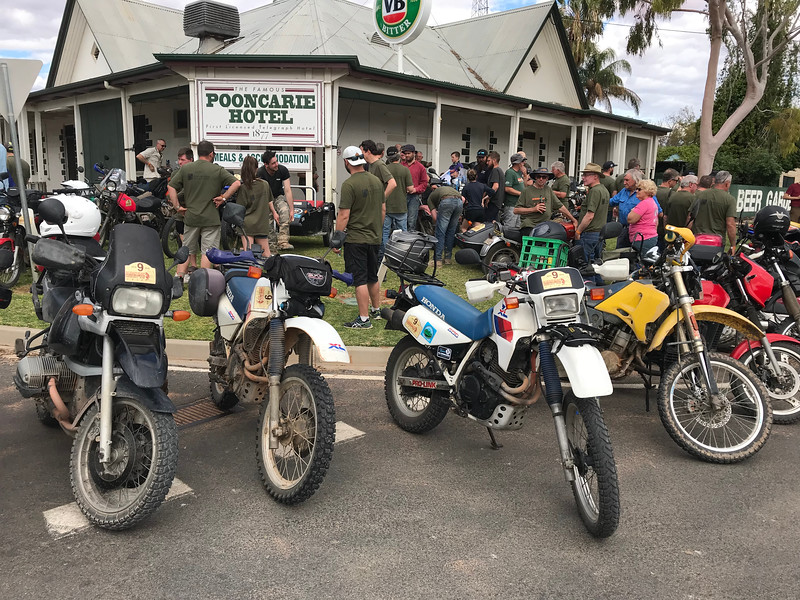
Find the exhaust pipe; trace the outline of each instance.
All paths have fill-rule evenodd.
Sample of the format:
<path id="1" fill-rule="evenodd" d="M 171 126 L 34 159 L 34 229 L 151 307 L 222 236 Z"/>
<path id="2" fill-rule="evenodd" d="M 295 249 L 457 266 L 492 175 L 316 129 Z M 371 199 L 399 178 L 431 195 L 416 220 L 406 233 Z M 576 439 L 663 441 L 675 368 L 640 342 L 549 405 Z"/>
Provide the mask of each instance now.
<path id="1" fill-rule="evenodd" d="M 57 389 L 56 383 L 56 379 L 51 377 L 48 382 L 48 390 L 50 398 L 54 406 L 53 416 L 59 423 L 64 430 L 71 434 L 75 434 L 77 432 L 77 428 L 73 426 L 69 419 L 69 411 L 62 399 Z"/>

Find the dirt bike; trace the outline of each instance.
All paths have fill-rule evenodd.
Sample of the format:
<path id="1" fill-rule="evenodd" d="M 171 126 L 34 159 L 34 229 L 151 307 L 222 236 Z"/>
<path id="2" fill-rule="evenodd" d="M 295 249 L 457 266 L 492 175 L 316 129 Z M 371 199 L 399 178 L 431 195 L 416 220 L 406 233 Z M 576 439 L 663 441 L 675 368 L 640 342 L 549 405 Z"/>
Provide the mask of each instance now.
<path id="1" fill-rule="evenodd" d="M 212 400 L 222 410 L 230 409 L 240 401 L 261 402 L 257 440 L 258 465 L 263 483 L 274 499 L 285 504 L 296 504 L 309 498 L 320 485 L 329 467 L 335 440 L 335 420 L 334 403 L 328 384 L 313 366 L 313 350 L 316 345 L 322 361 L 350 363 L 349 354 L 336 330 L 323 320 L 324 306 L 319 298 L 331 294 L 332 269 L 326 261 L 295 255 L 274 255 L 264 259 L 260 245 L 254 244 L 241 253 L 211 249 L 206 253 L 210 261 L 224 270 L 198 269 L 191 277 L 188 290 L 192 311 L 201 316 L 213 317 L 215 322 L 214 338 L 210 345 L 209 372 Z M 244 235 L 243 222 L 246 207 L 229 202 L 223 208 L 223 220 L 232 224 Z M 331 247 L 341 247 L 344 238 L 343 232 L 334 232 Z M 298 355 L 298 364 L 286 365 L 289 355 L 294 352 Z"/>
<path id="2" fill-rule="evenodd" d="M 407 333 L 390 354 L 385 375 L 385 392 L 389 413 L 400 428 L 412 433 L 424 433 L 438 426 L 450 410 L 488 429 L 493 448 L 499 448 L 493 431 L 520 429 L 528 408 L 543 395 L 552 413 L 563 474 L 572 488 L 581 519 L 590 533 L 597 537 L 608 537 L 616 530 L 619 520 L 619 497 L 616 468 L 611 443 L 597 397 L 613 393 L 610 379 L 595 343 L 579 323 L 584 284 L 578 270 L 570 268 L 510 272 L 504 265 L 493 265 L 486 280 L 466 282 L 470 301 L 486 301 L 499 291 L 503 298 L 484 313 L 443 287 L 442 282 L 401 260 L 390 265 L 402 281 L 393 306 L 381 310 L 388 328 Z M 468 248 L 455 254 L 458 262 L 480 263 L 480 257 Z M 559 374 L 563 369 L 572 388 L 565 395 Z M 418 255 L 426 249 L 409 247 L 407 255 Z M 414 260 L 424 266 L 425 260 Z"/>
<path id="3" fill-rule="evenodd" d="M 588 323 L 598 330 L 604 361 L 613 380 L 637 372 L 643 376 L 646 389 L 646 405 L 649 410 L 649 394 L 654 376 L 659 375 L 658 400 L 659 415 L 664 426 L 676 443 L 690 454 L 708 462 L 729 463 L 741 461 L 755 454 L 765 443 L 770 433 L 773 416 L 768 391 L 745 365 L 724 354 L 710 351 L 703 339 L 698 322 L 707 321 L 729 325 L 753 342 L 764 338 L 764 332 L 749 320 L 730 310 L 715 306 L 693 306 L 694 297 L 700 296 L 700 275 L 689 262 L 688 251 L 694 243 L 694 236 L 689 229 L 667 226 L 665 251 L 653 265 L 645 267 L 639 276 L 653 279 L 629 280 L 605 286 L 590 285 L 585 300 Z"/>
<path id="4" fill-rule="evenodd" d="M 169 311 L 170 301 L 182 295 L 182 286 L 169 276 L 154 231 L 138 225 L 122 224 L 112 232 L 107 255 L 93 238 L 67 236 L 62 225 L 67 218 L 64 205 L 53 197 L 41 202 L 39 210 L 45 224 L 57 224 L 62 230 L 61 240 L 28 237 L 33 244 L 32 260 L 44 269 L 32 288 L 35 313 L 50 325 L 40 333 L 16 340 L 15 350 L 20 358 L 13 381 L 22 396 L 36 401 L 37 416 L 44 425 L 59 426 L 74 439 L 69 463 L 72 488 L 78 507 L 90 522 L 105 529 L 120 530 L 130 528 L 154 512 L 163 501 L 175 476 L 178 450 L 177 431 L 172 414 L 176 409 L 165 392 L 167 371 L 163 317 L 180 321 L 189 317 L 188 311 Z M 174 265 L 189 256 L 185 251 Z"/>
<path id="5" fill-rule="evenodd" d="M 800 340 L 784 335 L 768 333 L 758 341 L 744 340 L 735 347 L 731 353 L 732 358 L 739 360 L 752 369 L 768 390 L 773 410 L 773 422 L 787 424 L 800 420 Z M 725 253 L 720 253 L 715 263 L 703 271 L 703 297 L 695 301 L 695 305 L 711 305 L 729 308 L 746 317 L 754 323 L 759 324 L 761 317 L 759 311 L 771 297 L 773 288 L 773 278 L 766 270 L 743 254 L 732 257 Z M 720 333 L 721 325 L 713 324 L 705 334 L 707 340 L 711 345 Z"/>

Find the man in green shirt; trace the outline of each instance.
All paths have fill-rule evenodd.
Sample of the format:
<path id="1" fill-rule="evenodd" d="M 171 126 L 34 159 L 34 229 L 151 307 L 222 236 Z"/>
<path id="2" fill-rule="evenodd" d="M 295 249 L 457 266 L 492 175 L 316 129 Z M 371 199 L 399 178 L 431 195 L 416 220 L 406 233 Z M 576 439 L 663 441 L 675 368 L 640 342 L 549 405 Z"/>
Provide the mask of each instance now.
<path id="1" fill-rule="evenodd" d="M 206 256 L 206 251 L 211 248 L 218 247 L 220 242 L 220 219 L 218 207 L 228 201 L 236 192 L 241 182 L 225 169 L 213 162 L 215 153 L 213 143 L 203 140 L 197 146 L 198 160 L 183 165 L 171 179 L 167 189 L 170 201 L 177 212 L 183 214 L 185 227 L 183 245 L 189 247 L 190 253 L 197 253 L 198 241 L 201 248 L 201 268 L 211 268 L 212 265 Z M 186 274 L 187 263 L 178 266 L 177 275 L 182 278 Z M 178 194 L 183 190 L 185 206 L 179 205 Z M 222 193 L 224 186 L 230 187 Z"/>
<path id="2" fill-rule="evenodd" d="M 689 211 L 694 219 L 692 229 L 695 234 L 712 234 L 721 236 L 724 240 L 726 232 L 732 248 L 736 245 L 736 200 L 729 192 L 732 181 L 732 175 L 726 171 L 718 171 L 714 179 L 714 187 L 696 194 L 696 199 Z"/>
<path id="3" fill-rule="evenodd" d="M 350 176 L 341 186 L 340 193 L 339 211 L 337 217 L 337 230 L 347 230 L 347 237 L 344 246 L 345 270 L 353 275 L 359 314 L 352 322 L 344 323 L 345 327 L 359 329 L 371 329 L 370 312 L 376 317 L 379 313 L 380 301 L 380 286 L 377 275 L 378 269 L 378 253 L 381 242 L 381 233 L 386 211 L 383 184 L 378 178 L 365 170 L 368 163 L 358 147 L 348 146 L 343 152 L 344 165 Z M 370 311 L 370 300 L 373 307 Z"/>
<path id="4" fill-rule="evenodd" d="M 505 193 L 502 220 L 503 224 L 508 227 L 520 228 L 520 217 L 515 213 L 514 209 L 525 187 L 525 182 L 523 170 L 523 164 L 525 161 L 525 156 L 521 153 L 515 153 L 510 158 L 511 167 L 505 171 L 504 189 Z"/>
<path id="5" fill-rule="evenodd" d="M 600 181 L 608 190 L 611 197 L 616 194 L 616 180 L 613 176 L 613 172 L 617 164 L 612 161 L 606 161 L 602 167 L 602 175 Z"/>
<path id="6" fill-rule="evenodd" d="M 14 154 L 14 149 L 11 143 L 6 145 L 7 157 L 6 168 L 9 177 L 17 188 L 27 188 L 31 175 L 31 169 L 29 163 L 23 159 L 17 159 Z M 17 161 L 22 168 L 23 176 L 23 181 L 19 182 L 18 180 Z"/>
<path id="7" fill-rule="evenodd" d="M 377 143 L 372 140 L 365 140 L 361 143 L 360 148 L 368 165 L 366 170 L 380 179 L 384 187 L 384 197 L 388 200 L 389 195 L 396 189 L 397 184 L 393 177 L 381 159 L 383 151 L 378 149 Z"/>
<path id="8" fill-rule="evenodd" d="M 559 211 L 577 227 L 577 220 L 571 215 L 569 211 L 546 184 L 551 175 L 546 168 L 539 168 L 532 172 L 533 185 L 525 188 L 514 210 L 521 218 L 522 235 L 530 235 L 531 230 L 537 225 L 550 219 L 553 212 Z"/>
<path id="9" fill-rule="evenodd" d="M 562 203 L 566 203 L 566 200 L 569 193 L 571 184 L 569 176 L 565 172 L 565 164 L 561 161 L 555 161 L 551 166 L 551 171 L 554 178 L 551 184 L 551 188 L 556 196 Z"/>
<path id="10" fill-rule="evenodd" d="M 662 205 L 666 212 L 666 224 L 679 227 L 686 227 L 689 211 L 695 200 L 695 193 L 697 189 L 697 184 L 698 178 L 694 175 L 687 175 L 682 178 L 679 190 L 672 193 L 666 206 Z"/>
<path id="11" fill-rule="evenodd" d="M 438 264 L 443 260 L 445 264 L 451 264 L 455 235 L 463 208 L 464 199 L 456 189 L 449 186 L 436 184 L 432 181 L 431 185 L 434 189 L 428 197 L 427 202 L 431 210 L 436 226 L 435 233 L 437 240 L 434 259 Z"/>
<path id="12" fill-rule="evenodd" d="M 600 230 L 606 222 L 609 203 L 609 191 L 599 182 L 602 171 L 600 165 L 589 162 L 581 173 L 583 182 L 588 189 L 587 196 L 581 207 L 575 234 L 575 241 L 583 246 L 586 260 L 590 263 L 593 259 L 602 257 L 602 240 L 600 240 Z M 602 279 L 597 275 L 595 279 L 597 283 L 602 284 Z"/>
<path id="13" fill-rule="evenodd" d="M 386 213 L 383 225 L 383 235 L 378 257 L 379 265 L 382 261 L 385 246 L 392 232 L 398 230 L 407 231 L 407 195 L 414 193 L 413 181 L 410 170 L 400 162 L 402 156 L 396 147 L 390 147 L 387 151 L 387 162 L 385 167 L 397 183 L 394 189 L 386 198 Z"/>

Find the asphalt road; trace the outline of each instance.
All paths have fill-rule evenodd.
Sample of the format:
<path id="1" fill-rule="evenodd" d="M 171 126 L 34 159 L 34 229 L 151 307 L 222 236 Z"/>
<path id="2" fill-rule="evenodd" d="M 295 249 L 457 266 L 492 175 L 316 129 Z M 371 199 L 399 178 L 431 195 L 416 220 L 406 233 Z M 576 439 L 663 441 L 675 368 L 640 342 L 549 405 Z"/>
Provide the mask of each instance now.
<path id="1" fill-rule="evenodd" d="M 166 503 L 150 518 L 133 530 L 116 533 L 90 528 L 57 540 L 47 531 L 43 512 L 73 502 L 68 476 L 69 437 L 38 424 L 31 401 L 20 398 L 11 384 L 13 363 L 0 360 L 0 598 L 626 598 L 798 598 L 797 570 L 800 527 L 799 426 L 777 427 L 762 452 L 743 464 L 725 466 L 706 464 L 691 458 L 673 443 L 661 425 L 656 411 L 645 413 L 642 390 L 624 389 L 603 402 L 620 476 L 622 520 L 615 536 L 598 542 L 585 531 L 559 467 L 551 419 L 545 404 L 532 407 L 522 431 L 498 434 L 504 449 L 492 451 L 485 429 L 451 414 L 435 431 L 420 437 L 405 433 L 391 422 L 384 400 L 382 382 L 370 378 L 376 374 L 336 375 L 329 380 L 336 403 L 337 419 L 366 433 L 361 438 L 337 444 L 330 470 L 318 493 L 300 507 L 286 507 L 273 502 L 261 485 L 255 463 L 256 406 L 246 406 L 230 415 L 180 429 L 179 477 L 193 492 Z M 174 372 L 169 378 L 174 401 L 182 405 L 207 397 L 207 378 L 200 372 Z"/>

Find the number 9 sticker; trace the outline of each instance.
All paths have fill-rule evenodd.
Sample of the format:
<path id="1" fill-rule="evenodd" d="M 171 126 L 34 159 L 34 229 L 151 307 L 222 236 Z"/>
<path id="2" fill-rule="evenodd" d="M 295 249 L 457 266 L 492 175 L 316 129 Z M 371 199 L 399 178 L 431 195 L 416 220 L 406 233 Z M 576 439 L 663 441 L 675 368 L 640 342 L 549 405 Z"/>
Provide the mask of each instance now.
<path id="1" fill-rule="evenodd" d="M 134 262 L 124 266 L 124 281 L 128 283 L 137 283 L 156 284 L 156 271 L 154 267 L 142 262 Z"/>

